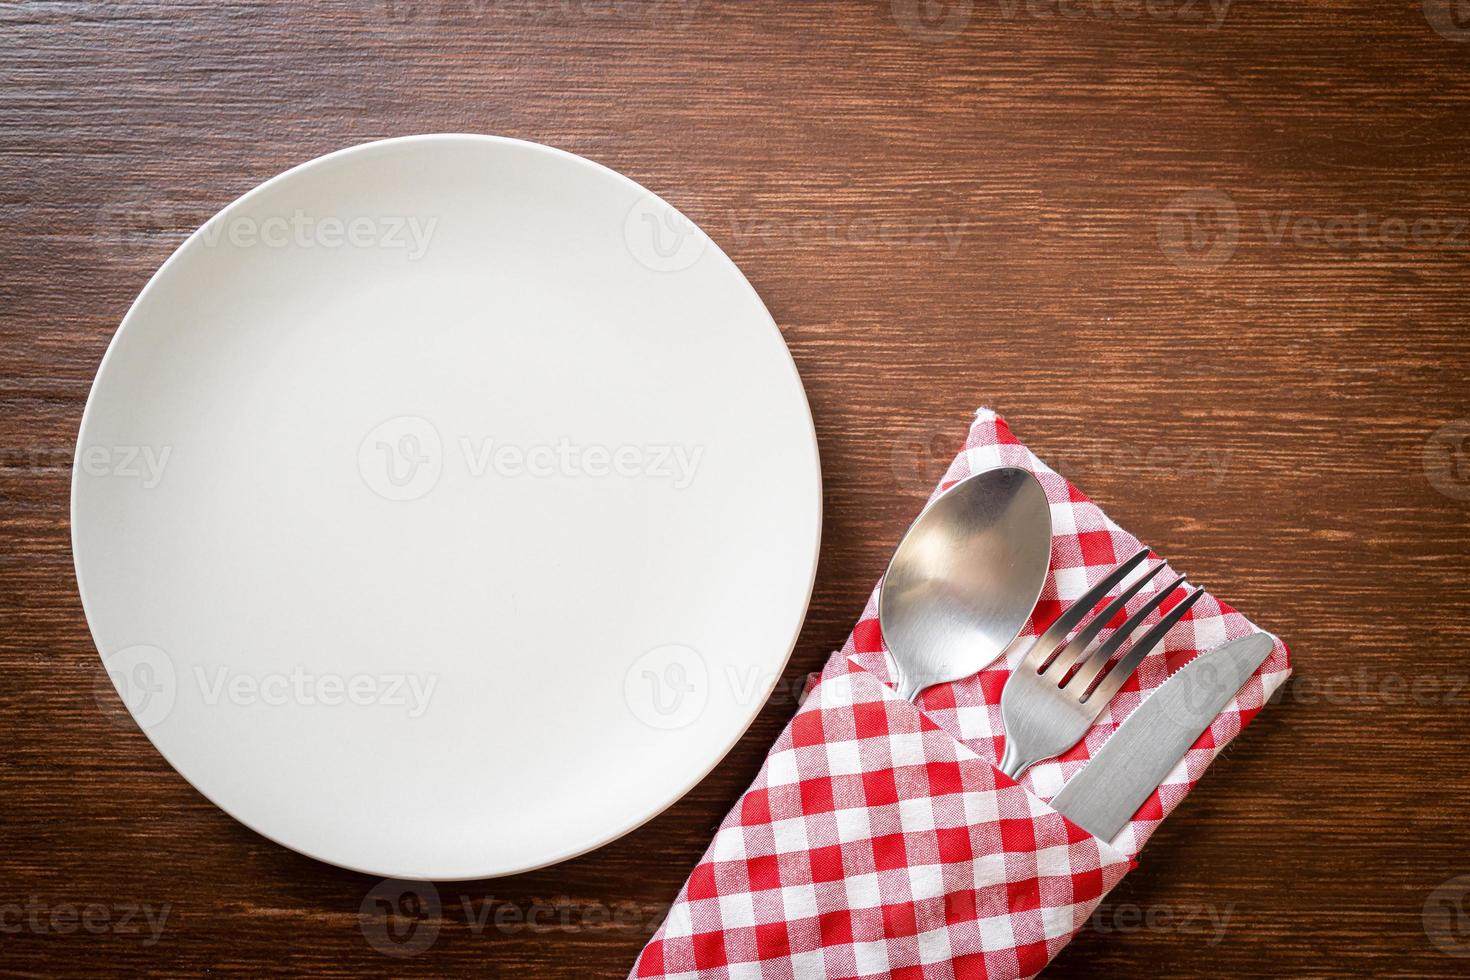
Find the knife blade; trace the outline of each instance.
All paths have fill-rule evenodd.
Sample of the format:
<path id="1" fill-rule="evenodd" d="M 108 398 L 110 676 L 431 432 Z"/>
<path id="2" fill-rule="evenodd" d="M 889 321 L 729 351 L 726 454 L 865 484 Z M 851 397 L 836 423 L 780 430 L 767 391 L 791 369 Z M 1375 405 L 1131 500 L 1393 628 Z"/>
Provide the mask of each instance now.
<path id="1" fill-rule="evenodd" d="M 1104 842 L 1115 837 L 1272 651 L 1275 643 L 1268 634 L 1258 633 L 1236 640 L 1195 658 L 1168 678 L 1127 717 L 1080 772 L 1075 775 L 1052 800 L 1050 806 Z"/>

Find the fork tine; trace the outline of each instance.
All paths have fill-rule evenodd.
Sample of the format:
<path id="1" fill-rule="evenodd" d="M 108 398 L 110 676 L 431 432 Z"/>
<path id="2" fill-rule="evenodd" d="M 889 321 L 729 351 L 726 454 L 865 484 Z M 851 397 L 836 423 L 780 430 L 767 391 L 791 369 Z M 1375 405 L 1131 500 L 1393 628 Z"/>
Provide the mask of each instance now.
<path id="1" fill-rule="evenodd" d="M 1149 549 L 1145 547 L 1115 569 L 1065 609 L 1032 646 L 1023 662 L 1023 667 L 1039 671 L 1042 665 L 1051 659 L 1068 635 L 1089 611 L 1130 573 L 1148 557 Z"/>
<path id="2" fill-rule="evenodd" d="M 1102 644 L 1091 654 L 1071 678 L 1063 685 L 1063 689 L 1077 696 L 1079 700 L 1093 683 L 1113 655 L 1154 610 L 1184 581 L 1185 577 L 1181 575 L 1151 597 L 1135 614 L 1130 617 Z"/>
<path id="3" fill-rule="evenodd" d="M 1043 673 L 1053 676 L 1060 680 L 1082 656 L 1101 630 L 1119 614 L 1136 594 L 1166 566 L 1162 562 L 1142 575 L 1101 612 L 1086 623 L 1071 640 L 1067 642 L 1049 664 L 1044 665 Z"/>
<path id="4" fill-rule="evenodd" d="M 1099 710 L 1109 702 L 1150 651 L 1162 641 L 1164 637 L 1180 620 L 1203 594 L 1204 588 L 1197 588 L 1176 606 L 1137 643 L 1128 652 L 1099 684 L 1095 689 L 1086 695 L 1086 702 L 1096 704 Z"/>

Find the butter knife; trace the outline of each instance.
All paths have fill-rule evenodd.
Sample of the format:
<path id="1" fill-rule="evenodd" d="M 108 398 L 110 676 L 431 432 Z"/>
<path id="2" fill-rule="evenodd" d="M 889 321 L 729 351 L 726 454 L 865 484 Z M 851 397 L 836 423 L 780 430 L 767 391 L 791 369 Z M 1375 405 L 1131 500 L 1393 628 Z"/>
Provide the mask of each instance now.
<path id="1" fill-rule="evenodd" d="M 1115 837 L 1274 649 L 1272 637 L 1261 632 L 1236 640 L 1195 658 L 1168 678 L 1127 717 L 1080 772 L 1075 775 L 1052 800 L 1050 806 L 1102 841 L 1110 841 Z"/>

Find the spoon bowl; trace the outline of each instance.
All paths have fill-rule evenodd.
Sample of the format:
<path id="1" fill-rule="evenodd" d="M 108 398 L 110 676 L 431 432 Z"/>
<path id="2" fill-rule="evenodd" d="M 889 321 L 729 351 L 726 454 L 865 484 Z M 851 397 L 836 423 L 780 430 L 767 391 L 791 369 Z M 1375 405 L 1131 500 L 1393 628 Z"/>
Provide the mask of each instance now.
<path id="1" fill-rule="evenodd" d="M 1019 634 L 1036 606 L 1049 566 L 1051 546 L 1051 511 L 1040 483 L 1031 472 L 1015 467 L 998 467 L 969 476 L 937 497 L 908 529 L 892 559 L 880 586 L 879 617 L 884 639 L 898 671 L 897 689 L 902 697 L 913 701 L 926 687 L 972 675 L 991 663 Z"/>

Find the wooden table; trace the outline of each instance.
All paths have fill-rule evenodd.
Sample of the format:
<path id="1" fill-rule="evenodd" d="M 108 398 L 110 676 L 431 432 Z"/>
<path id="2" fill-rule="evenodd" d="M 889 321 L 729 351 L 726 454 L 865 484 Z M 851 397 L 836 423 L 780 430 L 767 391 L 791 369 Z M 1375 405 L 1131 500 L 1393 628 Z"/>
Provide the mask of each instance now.
<path id="1" fill-rule="evenodd" d="M 888 555 L 981 403 L 1003 411 L 1019 435 L 1143 539 L 1293 645 L 1299 677 L 1219 762 L 1048 976 L 1465 975 L 1470 926 L 1448 918 L 1470 885 L 1470 782 L 1463 751 L 1470 732 L 1470 390 L 1470 73 L 1470 29 L 1449 0 L 1388 4 L 1093 0 L 827 2 L 415 0 L 177 3 L 9 2 L 0 7 L 0 354 L 0 568 L 0 971 L 22 975 L 125 969 L 173 975 L 230 972 L 591 978 L 622 976 L 793 709 L 773 702 L 722 765 L 682 801 L 636 833 L 577 861 L 511 879 L 439 886 L 443 920 L 430 950 L 407 960 L 382 956 L 360 928 L 359 909 L 374 880 L 312 862 L 256 836 L 208 803 L 93 696 L 100 669 L 76 594 L 68 541 L 68 473 L 79 416 L 102 351 L 133 296 L 184 236 L 233 197 L 293 164 L 358 141 L 412 132 L 474 131 L 539 140 L 598 160 L 664 195 L 719 240 L 758 289 L 782 328 L 808 387 L 827 481 L 824 540 L 815 597 L 786 679 L 800 679 L 842 643 Z"/>

